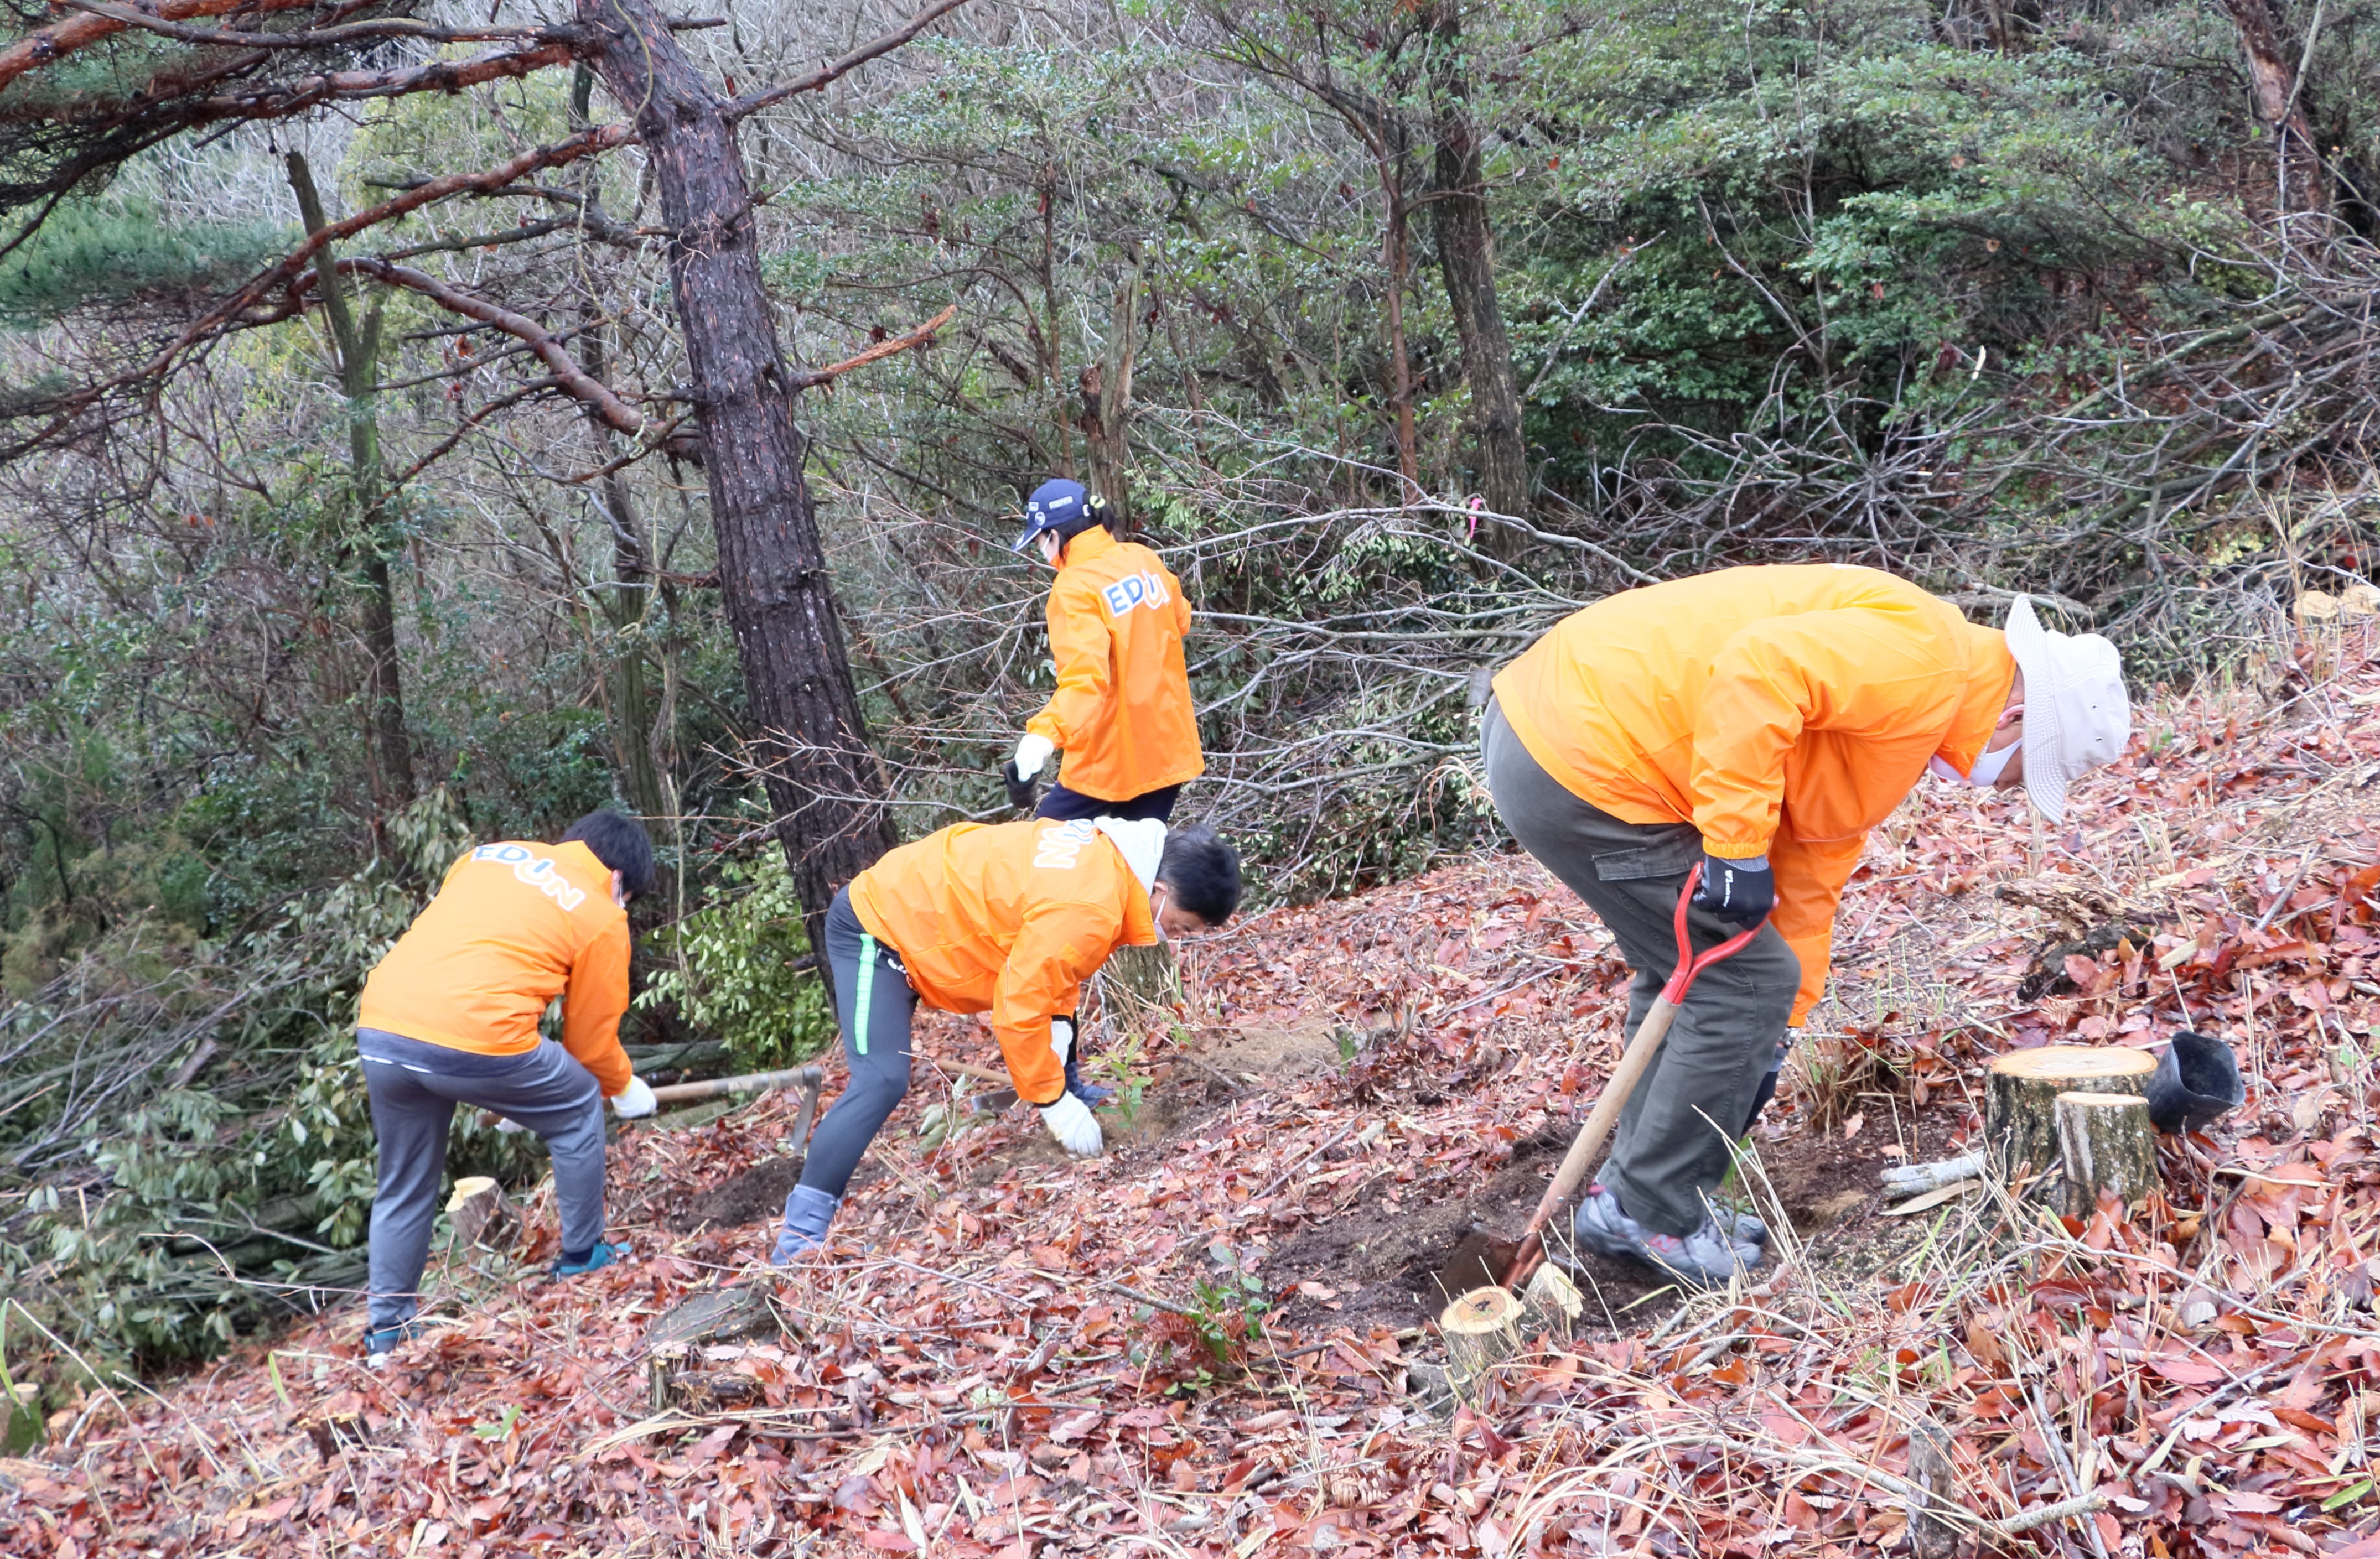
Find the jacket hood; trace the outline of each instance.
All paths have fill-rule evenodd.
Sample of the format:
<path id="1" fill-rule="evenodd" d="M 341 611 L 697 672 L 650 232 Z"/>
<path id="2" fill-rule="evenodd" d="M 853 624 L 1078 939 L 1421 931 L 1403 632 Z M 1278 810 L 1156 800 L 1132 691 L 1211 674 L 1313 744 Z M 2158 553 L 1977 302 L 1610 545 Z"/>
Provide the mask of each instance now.
<path id="1" fill-rule="evenodd" d="M 1156 818 L 1131 820 L 1099 816 L 1094 826 L 1113 842 L 1145 891 L 1154 888 L 1168 831 L 1166 823 Z"/>

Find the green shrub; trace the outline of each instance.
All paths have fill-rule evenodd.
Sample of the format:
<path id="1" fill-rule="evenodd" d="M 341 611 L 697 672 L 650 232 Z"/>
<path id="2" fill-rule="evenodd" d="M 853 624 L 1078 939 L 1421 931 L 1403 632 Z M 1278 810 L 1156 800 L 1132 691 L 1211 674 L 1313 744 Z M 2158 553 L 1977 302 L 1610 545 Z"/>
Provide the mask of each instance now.
<path id="1" fill-rule="evenodd" d="M 798 902 L 782 859 L 771 845 L 763 860 L 726 865 L 720 896 L 655 937 L 662 967 L 636 1002 L 641 1010 L 672 1002 L 684 1022 L 724 1040 L 740 1070 L 768 1070 L 793 1065 L 824 1048 L 835 1031 L 820 981 L 813 970 Z"/>

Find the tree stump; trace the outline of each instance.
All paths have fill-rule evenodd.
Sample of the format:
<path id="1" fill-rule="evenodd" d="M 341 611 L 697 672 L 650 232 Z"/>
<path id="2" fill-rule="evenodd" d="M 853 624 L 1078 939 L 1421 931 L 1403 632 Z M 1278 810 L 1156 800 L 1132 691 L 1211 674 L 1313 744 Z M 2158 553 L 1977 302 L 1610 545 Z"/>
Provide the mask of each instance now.
<path id="1" fill-rule="evenodd" d="M 1460 1297 L 1443 1310 L 1439 1322 L 1449 1348 L 1449 1380 L 1457 1396 L 1469 1399 L 1496 1366 L 1512 1355 L 1521 1342 L 1520 1323 L 1526 1308 L 1523 1300 L 1502 1287 L 1482 1287 Z"/>
<path id="2" fill-rule="evenodd" d="M 782 1335 L 783 1328 L 770 1291 L 765 1285 L 736 1285 L 693 1294 L 653 1321 L 643 1338 L 647 1349 L 655 1351 L 673 1345 L 701 1345 Z"/>
<path id="3" fill-rule="evenodd" d="M 2006 1183 L 2047 1170 L 2061 1162 L 2054 1099 L 2066 1091 L 2143 1095 L 2156 1063 L 2145 1053 L 2119 1046 L 2053 1045 L 2010 1053 L 1992 1060 L 1987 1072 L 1985 1117 L 1985 1151 L 1990 1166 Z"/>
<path id="4" fill-rule="evenodd" d="M 1559 1342 L 1568 1340 L 1584 1309 L 1584 1298 L 1576 1287 L 1560 1268 L 1548 1260 L 1537 1266 L 1525 1287 L 1524 1312 L 1517 1324 L 1524 1337 L 1549 1335 Z"/>
<path id="5" fill-rule="evenodd" d="M 2113 1194 L 2129 1209 L 2159 1182 L 2155 1135 L 2145 1098 L 2134 1094 L 2066 1091 L 2054 1096 L 2054 1110 L 2069 1215 L 2088 1218 L 2096 1207 L 2101 1193 Z"/>
<path id="6" fill-rule="evenodd" d="M 445 1209 L 460 1243 L 499 1250 L 516 1226 L 516 1218 L 498 1182 L 489 1177 L 469 1177 L 457 1180 Z"/>

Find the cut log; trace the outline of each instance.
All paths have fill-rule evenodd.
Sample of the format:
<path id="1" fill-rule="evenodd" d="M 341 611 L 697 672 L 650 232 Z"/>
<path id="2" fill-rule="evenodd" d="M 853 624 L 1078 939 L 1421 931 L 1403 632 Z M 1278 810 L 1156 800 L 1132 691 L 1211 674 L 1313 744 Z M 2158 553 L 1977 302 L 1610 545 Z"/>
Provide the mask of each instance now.
<path id="1" fill-rule="evenodd" d="M 498 1182 L 489 1177 L 468 1177 L 457 1180 L 445 1208 L 459 1243 L 499 1250 L 506 1244 L 508 1236 L 517 1227 L 517 1220 Z"/>
<path id="2" fill-rule="evenodd" d="M 1462 1296 L 1443 1310 L 1439 1321 L 1449 1348 L 1449 1381 L 1459 1396 L 1471 1399 L 1496 1366 L 1511 1356 L 1520 1343 L 1519 1324 L 1526 1307 L 1522 1299 L 1502 1287 L 1482 1287 Z"/>
<path id="3" fill-rule="evenodd" d="M 2156 1064 L 2151 1056 L 2127 1047 L 2053 1045 L 2010 1053 L 1993 1059 L 1987 1071 L 1985 1117 L 1985 1150 L 1990 1168 L 2010 1183 L 2057 1167 L 2060 1160 L 2054 1101 L 2058 1094 L 2068 1092 L 2143 1094 Z"/>
<path id="4" fill-rule="evenodd" d="M 1951 1458 L 1951 1438 L 1939 1425 L 1923 1417 L 1912 1425 L 1909 1437 L 1909 1469 L 1913 1489 L 1906 1501 L 1908 1521 L 1906 1531 L 1913 1559 L 1954 1559 L 1960 1544 L 1960 1530 L 1946 1516 L 1957 1507 L 1955 1469 Z"/>
<path id="5" fill-rule="evenodd" d="M 764 1285 L 736 1285 L 693 1294 L 653 1321 L 645 1333 L 644 1341 L 649 1351 L 680 1344 L 699 1346 L 761 1336 L 777 1337 L 783 1330 L 771 1290 Z"/>
<path id="6" fill-rule="evenodd" d="M 2090 1092 L 2063 1092 L 2055 1096 L 2054 1108 L 2069 1215 L 2088 1218 L 2103 1194 L 2112 1194 L 2129 1209 L 2159 1182 L 2155 1135 L 2145 1098 L 2131 1094 Z"/>

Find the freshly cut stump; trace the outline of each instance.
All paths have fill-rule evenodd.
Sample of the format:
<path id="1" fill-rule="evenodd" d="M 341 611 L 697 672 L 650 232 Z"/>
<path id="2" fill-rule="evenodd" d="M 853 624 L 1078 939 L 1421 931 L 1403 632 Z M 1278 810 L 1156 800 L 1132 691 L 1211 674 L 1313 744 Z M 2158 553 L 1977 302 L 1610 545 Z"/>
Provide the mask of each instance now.
<path id="1" fill-rule="evenodd" d="M 2068 1092 L 2056 1094 L 2054 1106 L 2069 1215 L 2088 1218 L 2103 1194 L 2113 1194 L 2129 1209 L 2159 1182 L 2154 1129 L 2145 1098 L 2125 1094 Z"/>
<path id="2" fill-rule="evenodd" d="M 1537 1266 L 1525 1286 L 1524 1313 L 1517 1325 L 1525 1337 L 1547 1334 L 1560 1342 L 1568 1340 L 1584 1309 L 1584 1295 L 1560 1269 L 1548 1260 Z"/>
<path id="3" fill-rule="evenodd" d="M 1986 1152 L 1990 1166 L 2009 1184 L 2056 1167 L 2062 1162 L 2054 1101 L 2058 1094 L 2071 1092 L 2143 1095 L 2156 1061 L 2145 1053 L 2120 1046 L 2053 1045 L 2010 1053 L 1994 1059 L 1987 1070 L 1985 1118 Z"/>
<path id="4" fill-rule="evenodd" d="M 1449 1380 L 1458 1396 L 1470 1397 L 1496 1365 L 1511 1356 L 1521 1341 L 1520 1323 L 1527 1308 L 1520 1298 L 1502 1287 L 1482 1287 L 1462 1296 L 1443 1310 L 1439 1321 L 1449 1348 Z"/>
<path id="5" fill-rule="evenodd" d="M 489 1177 L 468 1177 L 457 1180 L 445 1208 L 457 1239 L 462 1244 L 499 1248 L 516 1226 L 516 1217 L 497 1181 Z"/>

